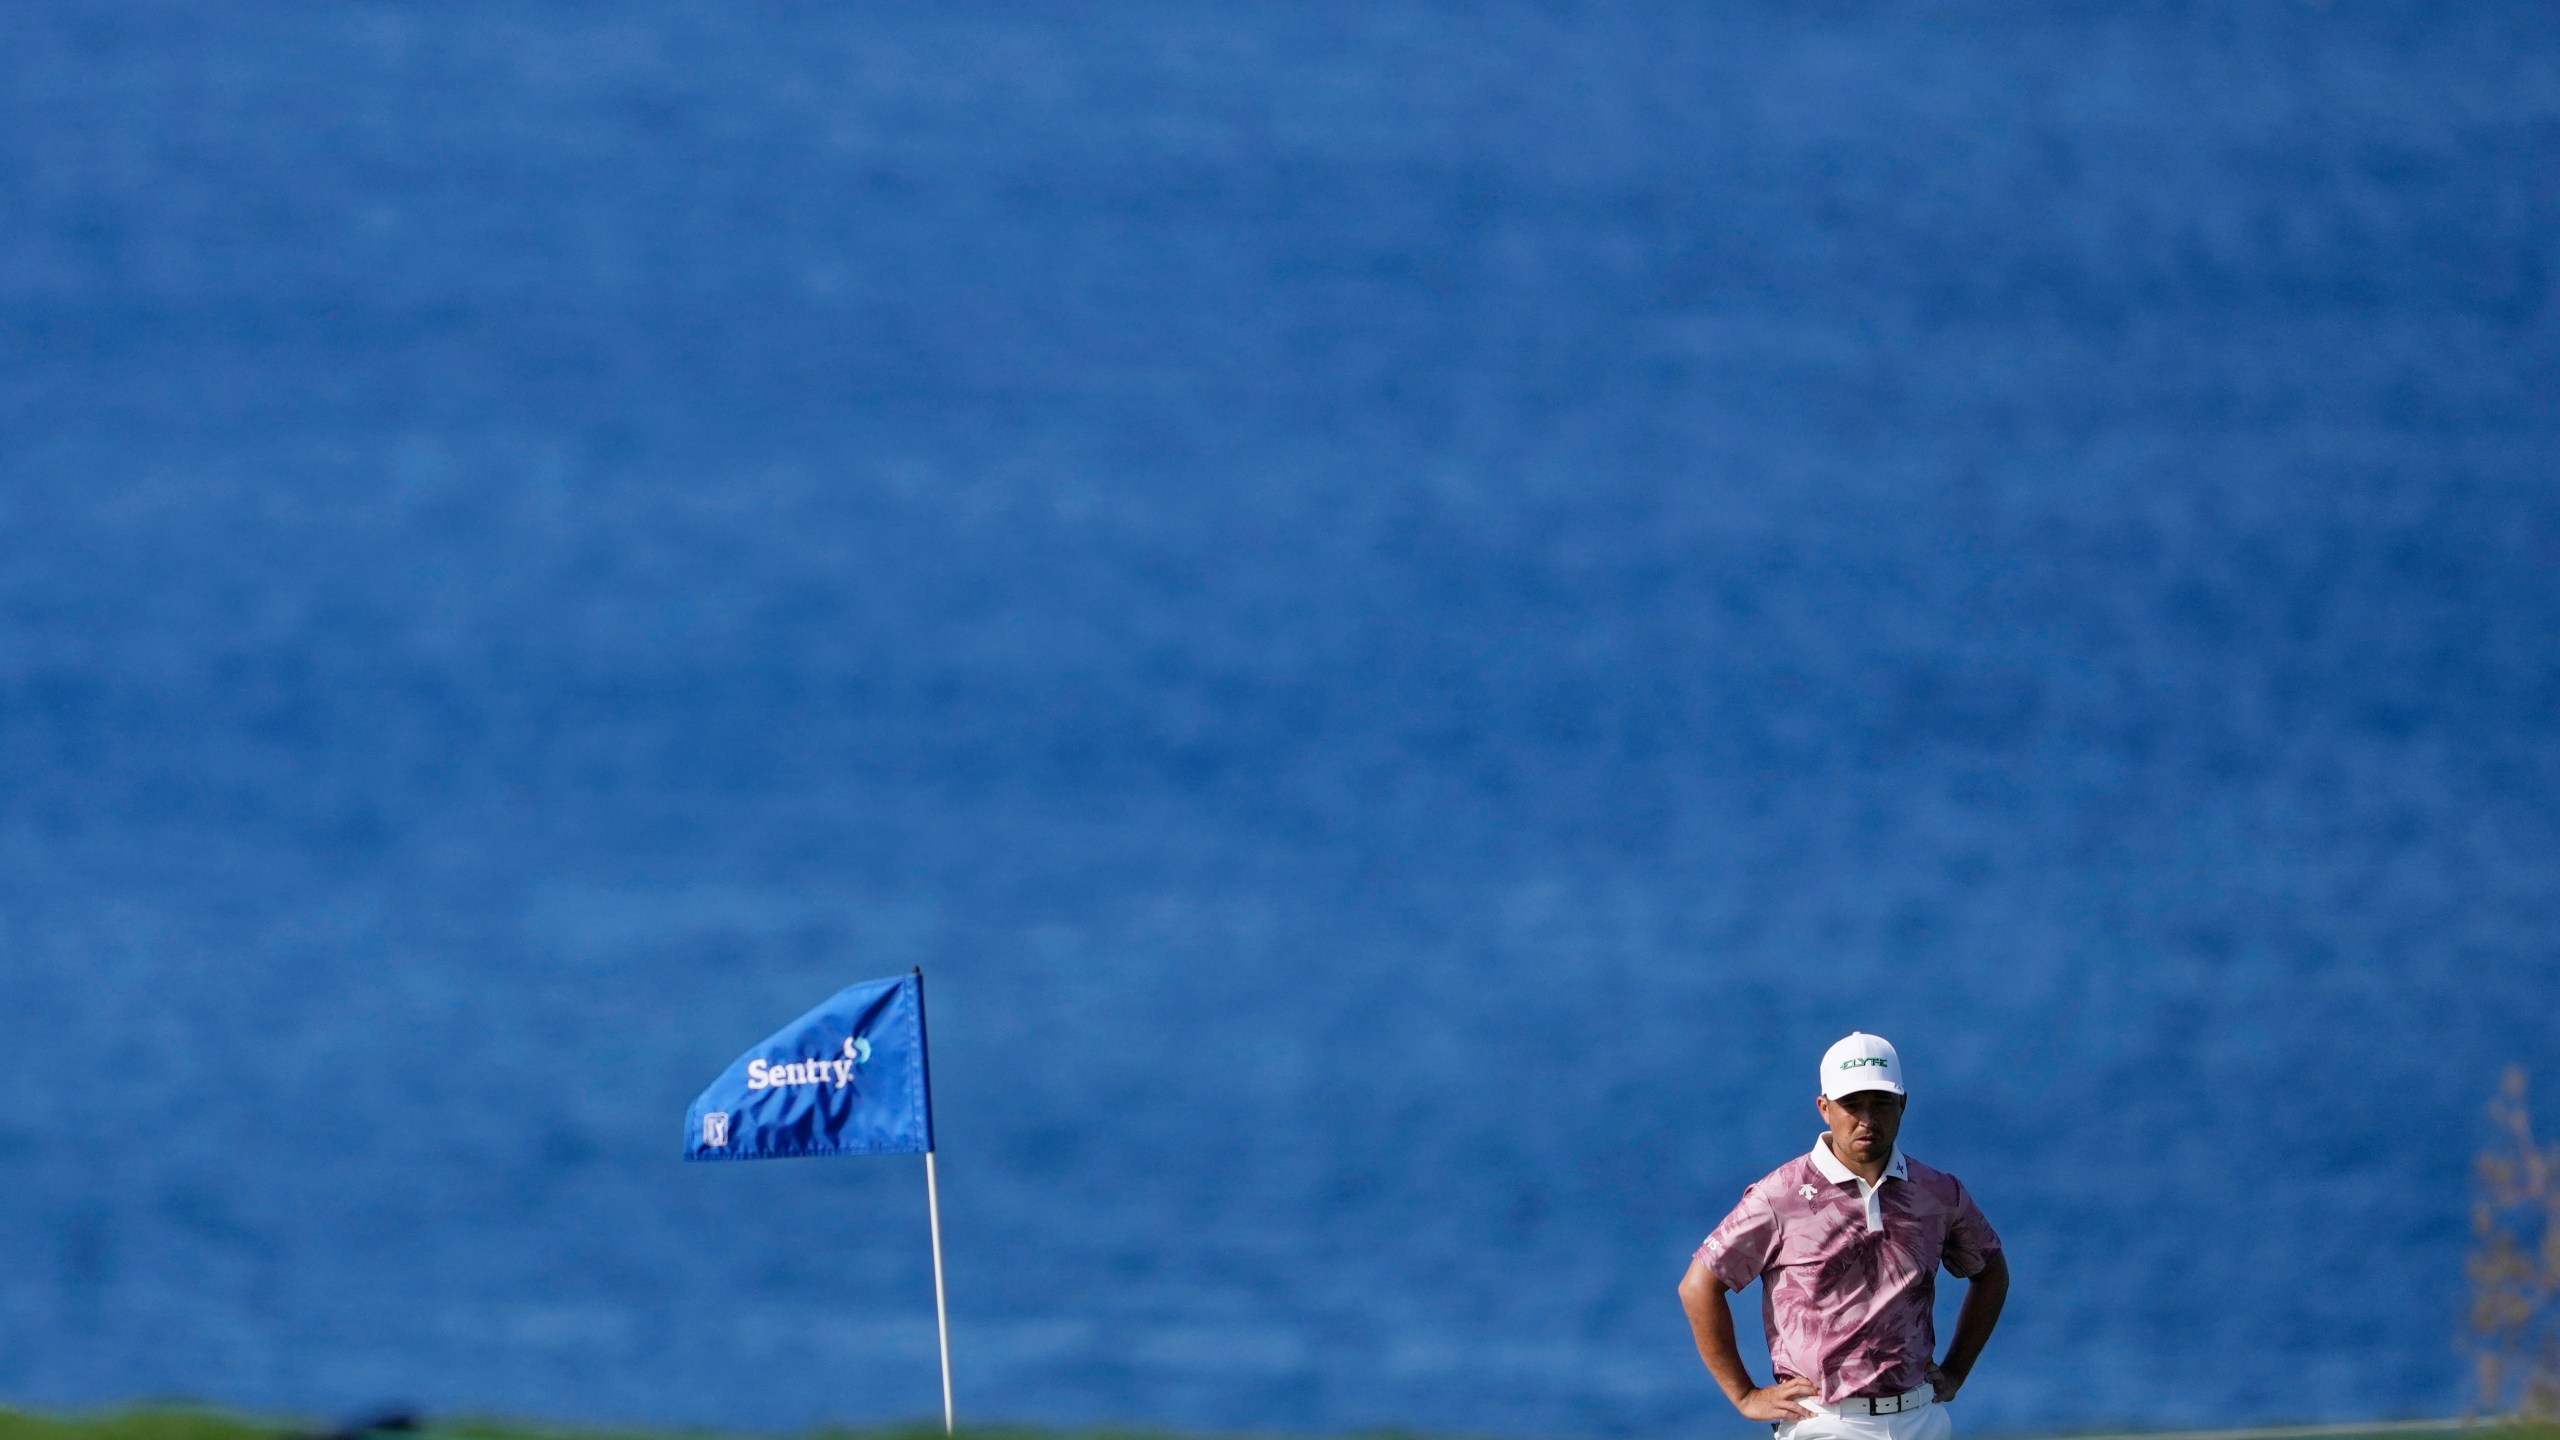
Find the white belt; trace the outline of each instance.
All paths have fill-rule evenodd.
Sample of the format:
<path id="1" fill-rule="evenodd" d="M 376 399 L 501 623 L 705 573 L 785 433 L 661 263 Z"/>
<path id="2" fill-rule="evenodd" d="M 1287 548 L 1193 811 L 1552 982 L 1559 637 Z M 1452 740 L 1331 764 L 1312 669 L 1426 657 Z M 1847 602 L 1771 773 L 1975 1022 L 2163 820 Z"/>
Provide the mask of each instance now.
<path id="1" fill-rule="evenodd" d="M 1919 1409 L 1934 1401 L 1934 1385 L 1924 1384 L 1914 1389 L 1898 1395 L 1868 1397 L 1850 1397 L 1838 1403 L 1836 1408 L 1845 1414 L 1891 1415 Z"/>

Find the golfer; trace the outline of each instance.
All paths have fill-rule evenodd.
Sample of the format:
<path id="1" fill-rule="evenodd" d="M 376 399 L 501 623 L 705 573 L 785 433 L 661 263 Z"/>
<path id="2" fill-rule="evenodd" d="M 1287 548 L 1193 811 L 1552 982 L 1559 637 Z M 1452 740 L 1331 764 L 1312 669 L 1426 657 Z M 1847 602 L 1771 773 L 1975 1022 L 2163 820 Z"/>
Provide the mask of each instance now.
<path id="1" fill-rule="evenodd" d="M 2000 1240 L 1959 1180 L 1901 1154 L 1896 1143 L 1907 1099 L 1895 1047 L 1877 1036 L 1854 1032 L 1831 1047 L 1821 1061 L 1818 1109 L 1827 1127 L 1808 1153 L 1755 1182 L 1698 1251 L 1679 1289 L 1704 1364 L 1743 1416 L 1771 1423 L 1777 1440 L 1947 1440 L 1953 1431 L 1942 1407 L 1956 1396 L 1997 1324 L 2010 1282 Z M 1775 1384 L 1756 1387 L 1739 1355 L 1726 1295 L 1759 1280 Z M 1936 1361 L 1932 1310 L 1938 1266 L 1970 1282 L 1946 1357 Z"/>

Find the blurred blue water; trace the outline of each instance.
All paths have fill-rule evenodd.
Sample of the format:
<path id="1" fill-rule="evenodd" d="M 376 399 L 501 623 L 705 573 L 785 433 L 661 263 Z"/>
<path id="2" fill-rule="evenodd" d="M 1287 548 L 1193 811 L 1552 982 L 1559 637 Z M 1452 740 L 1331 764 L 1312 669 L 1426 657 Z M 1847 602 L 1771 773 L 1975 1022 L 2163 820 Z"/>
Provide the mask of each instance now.
<path id="1" fill-rule="evenodd" d="M 1670 1287 L 1738 1188 L 1810 1139 L 1811 1059 L 1853 1024 L 1900 1040 L 1918 1086 L 1909 1148 L 1967 1177 L 2011 1242 L 2020 1288 L 1963 1412 L 1973 1430 L 2443 1413 L 2457 1408 L 2466 1160 L 2498 1068 L 2546 1061 L 2560 989 L 2559 13 L 2545 6 L 1303 6 L 83 4 L 0 12 L 0 1400 L 60 1405 L 169 1394 L 307 1411 L 372 1402 L 756 1428 L 926 1413 L 936 1404 L 920 1176 L 908 1161 L 687 1169 L 675 1161 L 683 1102 L 743 1045 L 850 979 L 929 968 L 963 1412 L 1307 1431 L 1388 1424 L 1518 1435 L 1739 1433 L 1690 1355 Z"/>

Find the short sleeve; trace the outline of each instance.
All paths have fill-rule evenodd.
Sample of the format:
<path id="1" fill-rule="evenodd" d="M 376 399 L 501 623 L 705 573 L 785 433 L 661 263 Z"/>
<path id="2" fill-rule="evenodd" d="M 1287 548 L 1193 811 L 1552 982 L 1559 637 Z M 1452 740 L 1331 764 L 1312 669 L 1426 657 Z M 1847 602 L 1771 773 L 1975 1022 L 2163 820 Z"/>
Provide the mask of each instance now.
<path id="1" fill-rule="evenodd" d="M 1698 1252 L 1728 1289 L 1740 1291 L 1762 1275 L 1776 1247 L 1779 1220 L 1757 1184 L 1747 1190 L 1733 1211 L 1708 1236 Z"/>
<path id="2" fill-rule="evenodd" d="M 1940 1259 L 1948 1272 L 1959 1278 L 1970 1278 L 1979 1274 L 2002 1248 L 2002 1243 L 1970 1193 L 1958 1182 Z"/>

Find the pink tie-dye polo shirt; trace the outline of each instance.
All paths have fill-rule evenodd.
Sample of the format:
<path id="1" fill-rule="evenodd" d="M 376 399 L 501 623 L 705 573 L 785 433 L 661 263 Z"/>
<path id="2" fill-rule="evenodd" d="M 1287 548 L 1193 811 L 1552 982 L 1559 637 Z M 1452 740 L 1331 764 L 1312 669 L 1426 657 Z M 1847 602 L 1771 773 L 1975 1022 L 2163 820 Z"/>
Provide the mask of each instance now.
<path id="1" fill-rule="evenodd" d="M 1856 1396 L 1899 1394 L 1922 1386 L 1935 1352 L 1933 1313 L 1935 1272 L 1940 1265 L 1961 1279 L 1979 1274 L 2002 1243 L 1957 1178 L 1895 1153 L 1881 1185 L 1871 1189 L 1817 1140 L 1813 1153 L 1790 1162 L 1748 1188 L 1732 1213 L 1709 1235 L 1699 1253 L 1729 1290 L 1762 1280 L 1764 1322 L 1777 1375 L 1814 1381 L 1827 1404 Z"/>

